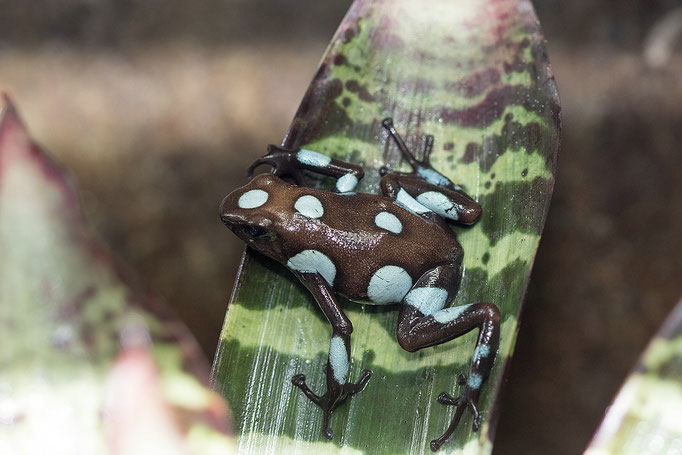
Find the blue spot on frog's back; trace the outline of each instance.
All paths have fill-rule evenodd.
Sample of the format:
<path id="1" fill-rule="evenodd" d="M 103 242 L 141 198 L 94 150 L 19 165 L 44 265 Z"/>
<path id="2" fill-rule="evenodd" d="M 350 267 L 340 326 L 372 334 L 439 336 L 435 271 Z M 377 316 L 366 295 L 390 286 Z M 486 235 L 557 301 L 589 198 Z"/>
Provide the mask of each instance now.
<path id="1" fill-rule="evenodd" d="M 378 227 L 397 234 L 401 233 L 403 227 L 401 221 L 393 214 L 389 212 L 383 211 L 376 215 L 375 219 L 375 223 Z"/>
<path id="2" fill-rule="evenodd" d="M 310 195 L 305 195 L 298 198 L 294 205 L 294 207 L 298 212 L 307 217 L 315 219 L 320 217 L 324 214 L 324 210 L 322 205 L 320 201 L 317 197 Z"/>
<path id="3" fill-rule="evenodd" d="M 392 265 L 388 265 L 377 270 L 371 278 L 368 286 L 367 293 L 370 300 L 375 303 L 382 304 L 398 303 L 409 291 L 412 286 L 412 279 L 405 269 L 401 267 Z"/>
<path id="4" fill-rule="evenodd" d="M 244 209 L 249 209 L 256 208 L 261 206 L 267 202 L 269 195 L 266 191 L 258 189 L 254 189 L 248 191 L 241 196 L 238 201 L 238 207 Z"/>
<path id="5" fill-rule="evenodd" d="M 289 259 L 286 266 L 302 273 L 319 273 L 332 287 L 336 274 L 336 267 L 329 257 L 317 250 L 309 249 L 301 252 Z"/>

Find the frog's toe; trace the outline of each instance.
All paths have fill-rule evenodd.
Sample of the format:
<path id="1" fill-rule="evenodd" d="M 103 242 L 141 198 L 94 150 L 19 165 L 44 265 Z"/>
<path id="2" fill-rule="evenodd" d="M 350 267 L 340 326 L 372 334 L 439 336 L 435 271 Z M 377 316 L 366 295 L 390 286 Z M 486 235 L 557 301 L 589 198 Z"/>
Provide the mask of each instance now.
<path id="1" fill-rule="evenodd" d="M 472 430 L 475 432 L 479 430 L 481 425 L 481 417 L 477 407 L 477 393 L 468 387 L 459 397 L 455 398 L 444 392 L 438 396 L 438 402 L 445 405 L 452 405 L 457 407 L 454 415 L 448 427 L 442 436 L 431 441 L 430 446 L 431 450 L 435 452 L 440 449 L 443 444 L 451 435 L 457 427 L 465 411 L 469 408 L 473 415 L 473 421 Z"/>
<path id="2" fill-rule="evenodd" d="M 360 380 L 356 383 L 351 383 L 347 384 L 349 394 L 355 394 L 361 392 L 364 388 L 372 375 L 372 370 L 363 370 L 361 374 Z"/>
<path id="3" fill-rule="evenodd" d="M 294 376 L 293 376 L 291 380 L 292 384 L 293 384 L 299 388 L 305 386 L 305 381 L 306 379 L 304 374 L 298 374 Z"/>
<path id="4" fill-rule="evenodd" d="M 254 177 L 255 169 L 262 165 L 269 164 L 267 160 L 266 161 L 263 157 L 258 159 L 251 163 L 251 164 L 247 169 L 247 177 L 249 181 Z"/>
<path id="5" fill-rule="evenodd" d="M 285 179 L 289 179 L 300 186 L 305 185 L 305 180 L 302 172 L 296 161 L 296 155 L 297 151 L 293 150 L 284 149 L 273 145 L 269 145 L 267 154 L 259 158 L 252 163 L 247 170 L 247 176 L 250 181 L 253 177 L 256 169 L 263 165 L 267 165 L 272 168 L 271 173 L 276 176 Z"/>
<path id="6" fill-rule="evenodd" d="M 302 373 L 297 375 L 293 376 L 291 380 L 292 384 L 299 388 L 306 396 L 309 399 L 318 406 L 322 406 L 324 397 L 321 397 L 317 395 L 307 386 L 306 381 L 306 377 Z"/>
<path id="7" fill-rule="evenodd" d="M 459 398 L 455 398 L 445 392 L 443 392 L 438 396 L 437 400 L 440 404 L 447 405 L 458 405 L 459 403 Z"/>
<path id="8" fill-rule="evenodd" d="M 473 432 L 477 432 L 480 429 L 481 425 L 481 419 L 480 414 L 479 416 L 477 411 L 476 414 L 473 420 L 472 429 Z"/>
<path id="9" fill-rule="evenodd" d="M 430 443 L 430 449 L 434 452 L 438 451 L 440 448 L 442 444 L 442 443 L 437 440 L 432 440 Z"/>

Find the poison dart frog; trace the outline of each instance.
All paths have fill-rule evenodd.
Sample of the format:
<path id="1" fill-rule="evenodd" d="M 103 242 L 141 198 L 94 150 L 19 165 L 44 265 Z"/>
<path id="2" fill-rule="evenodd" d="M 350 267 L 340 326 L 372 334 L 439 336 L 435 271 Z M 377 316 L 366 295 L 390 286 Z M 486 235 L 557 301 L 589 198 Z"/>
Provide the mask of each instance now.
<path id="1" fill-rule="evenodd" d="M 429 157 L 433 147 L 434 136 L 426 135 L 422 161 L 417 160 L 395 129 L 391 118 L 386 118 L 382 123 L 412 168 L 412 172 L 401 173 L 382 168 L 381 195 L 357 194 L 353 191 L 364 174 L 363 168 L 307 149 L 290 150 L 270 145 L 267 153 L 248 168 L 249 183 L 231 193 L 221 202 L 220 215 L 222 222 L 250 247 L 280 262 L 293 272 L 311 293 L 331 325 L 332 331 L 326 373 L 327 390 L 320 396 L 308 387 L 304 374 L 295 375 L 291 382 L 323 411 L 322 433 L 330 439 L 334 436 L 329 424 L 331 412 L 351 395 L 361 392 L 371 377 L 371 371 L 365 369 L 356 383 L 349 382 L 350 344 L 353 327 L 337 300 L 337 294 L 359 303 L 378 305 L 398 304 L 397 341 L 403 349 L 412 352 L 449 341 L 475 329 L 480 329 L 467 378 L 459 377 L 464 389 L 459 397 L 442 392 L 437 399 L 439 403 L 458 407 L 444 435 L 430 442 L 434 452 L 449 438 L 467 408 L 473 413 L 473 430 L 477 432 L 481 422 L 477 404 L 481 388 L 489 375 L 498 350 L 500 329 L 500 313 L 497 306 L 487 302 L 448 307 L 458 291 L 461 279 L 463 250 L 448 222 L 471 225 L 479 219 L 483 208 L 461 188 L 431 167 Z M 303 170 L 337 178 L 334 192 L 304 186 Z M 272 173 L 253 176 L 255 168 L 265 164 L 272 166 Z"/>

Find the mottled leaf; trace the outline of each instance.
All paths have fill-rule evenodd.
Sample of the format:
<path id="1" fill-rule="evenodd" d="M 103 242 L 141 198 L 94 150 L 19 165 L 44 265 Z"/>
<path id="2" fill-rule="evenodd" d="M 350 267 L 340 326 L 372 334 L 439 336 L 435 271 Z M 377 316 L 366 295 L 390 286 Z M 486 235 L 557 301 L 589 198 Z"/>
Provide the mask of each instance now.
<path id="1" fill-rule="evenodd" d="M 73 187 L 63 173 L 38 146 L 31 142 L 10 100 L 6 98 L 0 122 L 0 332 L 4 338 L 0 346 L 0 454 L 144 454 L 154 453 L 179 454 L 234 453 L 225 402 L 207 386 L 209 369 L 189 331 L 150 294 L 132 283 L 130 276 L 92 236 L 82 218 Z"/>
<path id="2" fill-rule="evenodd" d="M 625 382 L 605 416 L 586 453 L 590 455 L 623 454 L 623 455 L 648 453 L 667 454 L 679 453 L 682 449 L 682 300 L 672 312 L 657 335 L 652 340 L 644 352 L 637 365 Z"/>
<path id="3" fill-rule="evenodd" d="M 380 125 L 383 118 L 392 117 L 412 150 L 421 150 L 426 133 L 436 136 L 431 164 L 481 202 L 485 214 L 473 228 L 454 228 L 465 250 L 463 283 L 453 305 L 489 301 L 499 305 L 503 316 L 501 346 L 491 378 L 484 387 L 480 403 L 485 423 L 479 433 L 472 433 L 471 416 L 465 418 L 442 452 L 489 453 L 495 420 L 494 405 L 505 366 L 514 346 L 520 309 L 553 188 L 559 137 L 559 100 L 534 9 L 528 0 L 356 0 L 336 32 L 304 97 L 283 144 L 291 148 L 303 147 L 363 165 L 367 173 L 358 190 L 377 193 L 378 170 L 384 163 L 396 169 L 408 170 L 397 148 Z M 325 390 L 324 372 L 331 329 L 309 294 L 284 267 L 248 250 L 227 313 L 213 372 L 217 387 L 233 405 L 242 453 L 274 453 L 295 449 L 299 453 L 352 453 L 389 454 L 429 452 L 429 441 L 444 432 L 454 412 L 435 401 L 440 392 L 458 393 L 457 374 L 467 373 L 476 333 L 412 354 L 401 350 L 395 339 L 397 311 L 343 302 L 353 324 L 351 380 L 356 380 L 362 368 L 375 372 L 366 389 L 336 410 L 331 421 L 336 436 L 329 443 L 321 435 L 321 411 L 289 383 L 295 373 L 305 373 L 317 393 Z"/>

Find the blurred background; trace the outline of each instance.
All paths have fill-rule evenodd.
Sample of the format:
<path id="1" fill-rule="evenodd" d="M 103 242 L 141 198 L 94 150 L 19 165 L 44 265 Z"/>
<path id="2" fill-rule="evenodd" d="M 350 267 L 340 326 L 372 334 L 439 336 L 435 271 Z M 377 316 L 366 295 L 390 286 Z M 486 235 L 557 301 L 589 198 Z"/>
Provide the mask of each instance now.
<path id="1" fill-rule="evenodd" d="M 243 246 L 219 222 L 216 209 L 223 196 L 245 181 L 245 167 L 271 144 L 280 142 L 325 48 L 351 1 L 347 0 L 32 0 L 0 0 L 0 89 L 12 94 L 33 136 L 70 172 L 80 189 L 87 216 L 105 242 L 165 298 L 195 333 L 209 358 L 213 356 Z M 682 14 L 678 0 L 534 0 L 543 26 L 563 105 L 563 140 L 555 193 L 528 292 L 516 351 L 504 390 L 495 454 L 571 454 L 583 451 L 609 403 L 645 345 L 682 294 Z"/>

